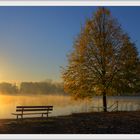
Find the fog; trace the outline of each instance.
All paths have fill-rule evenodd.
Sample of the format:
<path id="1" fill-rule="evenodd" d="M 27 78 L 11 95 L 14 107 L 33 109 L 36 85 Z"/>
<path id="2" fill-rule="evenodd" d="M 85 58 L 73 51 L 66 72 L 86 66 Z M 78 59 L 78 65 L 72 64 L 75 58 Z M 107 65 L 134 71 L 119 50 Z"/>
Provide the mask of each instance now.
<path id="1" fill-rule="evenodd" d="M 46 81 L 44 82 L 23 82 L 18 85 L 10 83 L 0 83 L 0 118 L 16 118 L 10 113 L 14 113 L 16 110 L 16 106 L 20 106 L 21 105 L 26 106 L 35 105 L 40 106 L 47 105 L 51 105 L 55 108 L 54 109 L 50 115 L 53 116 L 57 116 L 68 115 L 73 113 L 86 112 L 97 111 L 101 111 L 102 109 L 102 98 L 101 96 L 97 96 L 90 99 L 80 100 L 75 100 L 69 95 L 64 92 L 62 83 L 57 83 L 50 81 Z M 121 111 L 126 111 L 133 110 L 131 111 L 140 110 L 140 97 L 138 96 L 121 96 L 117 97 L 113 96 L 109 96 L 108 98 L 107 96 L 107 101 L 108 107 L 115 103 L 114 102 L 118 101 L 118 110 Z"/>
<path id="2" fill-rule="evenodd" d="M 84 112 L 99 111 L 98 108 L 98 107 L 102 107 L 102 97 L 94 97 L 90 100 L 84 99 L 86 100 L 75 100 L 69 96 L 57 95 L 0 95 L 0 119 L 3 118 L 14 118 L 17 116 L 14 116 L 10 113 L 14 113 L 16 110 L 16 106 L 23 105 L 28 105 L 26 106 L 35 105 L 39 106 L 46 105 L 52 105 L 54 108 L 51 115 L 49 116 L 59 116 L 68 115 L 74 113 Z M 118 106 L 118 110 L 121 111 L 127 111 L 132 110 L 130 111 L 140 110 L 140 97 L 112 97 L 107 97 L 108 107 L 112 105 L 115 101 L 119 101 Z"/>
<path id="3" fill-rule="evenodd" d="M 29 95 L 28 96 L 22 95 L 24 96 L 16 95 L 18 96 L 14 95 L 10 96 L 11 95 L 0 95 L 0 118 L 11 118 L 16 117 L 10 114 L 13 113 L 14 113 L 16 109 L 16 106 L 25 105 L 30 106 L 35 105 L 39 106 L 48 105 L 53 105 L 54 109 L 51 115 L 52 116 L 58 116 L 67 115 L 78 112 L 84 112 L 86 111 L 86 107 L 85 104 L 90 104 L 90 101 L 84 100 L 73 100 L 70 96 L 56 95 L 35 95 L 37 96 Z"/>

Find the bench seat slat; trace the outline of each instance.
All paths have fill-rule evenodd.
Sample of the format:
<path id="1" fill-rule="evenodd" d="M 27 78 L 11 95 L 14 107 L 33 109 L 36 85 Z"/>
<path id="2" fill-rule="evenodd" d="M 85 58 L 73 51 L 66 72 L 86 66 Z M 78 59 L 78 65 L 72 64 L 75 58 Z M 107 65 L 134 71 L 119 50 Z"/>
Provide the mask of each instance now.
<path id="1" fill-rule="evenodd" d="M 22 113 L 24 114 L 18 113 L 20 114 L 16 113 L 11 113 L 14 115 L 27 115 L 40 114 L 48 114 L 52 112 L 45 113 L 47 112 L 43 112 L 41 113 Z"/>
<path id="2" fill-rule="evenodd" d="M 53 106 L 18 106 L 15 108 L 53 108 Z"/>
<path id="3" fill-rule="evenodd" d="M 29 112 L 30 111 L 52 111 L 52 109 L 22 109 L 24 110 L 20 109 L 15 110 L 18 112 L 24 111 L 28 112 L 27 111 Z"/>

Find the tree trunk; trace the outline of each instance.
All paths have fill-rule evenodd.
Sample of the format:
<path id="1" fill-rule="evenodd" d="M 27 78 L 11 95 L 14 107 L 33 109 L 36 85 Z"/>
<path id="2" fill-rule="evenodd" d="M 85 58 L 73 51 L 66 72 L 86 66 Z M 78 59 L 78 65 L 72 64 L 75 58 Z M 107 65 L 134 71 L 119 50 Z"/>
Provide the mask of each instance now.
<path id="1" fill-rule="evenodd" d="M 107 112 L 107 104 L 106 97 L 106 93 L 107 92 L 103 91 L 103 108 L 104 112 Z"/>

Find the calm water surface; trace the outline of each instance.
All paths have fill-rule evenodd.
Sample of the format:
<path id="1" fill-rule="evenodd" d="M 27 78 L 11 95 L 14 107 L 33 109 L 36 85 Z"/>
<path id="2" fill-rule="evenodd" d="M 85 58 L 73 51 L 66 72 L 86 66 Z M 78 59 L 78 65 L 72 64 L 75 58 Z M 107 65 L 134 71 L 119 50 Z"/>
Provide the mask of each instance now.
<path id="1" fill-rule="evenodd" d="M 95 107 L 101 107 L 102 105 L 102 97 L 94 97 L 93 99 L 89 100 L 74 100 L 70 97 L 69 96 L 65 96 L 55 95 L 56 96 L 51 95 L 43 96 L 44 95 L 30 96 L 10 96 L 0 95 L 0 118 L 14 118 L 16 117 L 10 114 L 16 111 L 16 106 L 21 105 L 53 105 L 54 107 L 54 109 L 51 115 L 51 116 L 55 116 L 68 115 L 74 113 L 83 112 L 96 111 L 100 110 L 99 109 Z M 130 96 L 132 97 L 108 97 L 107 100 L 108 103 L 108 107 L 115 103 L 114 102 L 118 101 L 118 110 L 123 111 L 127 111 L 132 110 L 132 111 L 136 110 L 140 110 L 140 97 L 136 97 Z"/>

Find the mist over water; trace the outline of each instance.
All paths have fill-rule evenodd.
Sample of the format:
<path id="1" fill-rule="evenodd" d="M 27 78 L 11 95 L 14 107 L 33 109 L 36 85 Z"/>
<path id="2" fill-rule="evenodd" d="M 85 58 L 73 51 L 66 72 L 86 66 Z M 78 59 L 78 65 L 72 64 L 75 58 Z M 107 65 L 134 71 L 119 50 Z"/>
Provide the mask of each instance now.
<path id="1" fill-rule="evenodd" d="M 68 115 L 74 113 L 83 112 L 98 111 L 98 109 L 92 107 L 101 107 L 102 105 L 102 97 L 94 97 L 94 98 L 90 100 L 84 99 L 86 100 L 75 100 L 70 97 L 71 96 L 55 95 L 34 95 L 36 96 L 30 95 L 29 96 L 23 95 L 24 96 L 16 95 L 11 95 L 13 96 L 7 95 L 0 95 L 0 119 L 5 118 L 13 118 L 17 117 L 13 115 L 10 113 L 14 113 L 16 110 L 16 106 L 25 105 L 29 106 L 32 105 L 36 105 L 40 106 L 45 105 L 53 105 L 54 107 L 54 109 L 50 115 L 51 116 L 57 116 Z M 112 105 L 115 101 L 119 101 L 118 108 L 118 110 L 122 111 L 126 111 L 133 110 L 131 111 L 140 110 L 140 97 L 109 97 L 107 98 L 108 106 Z"/>
<path id="2" fill-rule="evenodd" d="M 16 117 L 10 114 L 13 113 L 16 111 L 16 106 L 25 105 L 30 106 L 35 105 L 39 106 L 48 105 L 53 105 L 54 109 L 50 115 L 51 116 L 55 116 L 66 115 L 79 111 L 84 111 L 84 101 L 78 100 L 73 100 L 70 96 L 56 95 L 38 95 L 32 96 L 34 95 L 26 96 L 22 96 L 16 95 L 18 96 L 12 95 L 14 96 L 6 95 L 0 95 L 0 118 L 11 118 Z"/>

